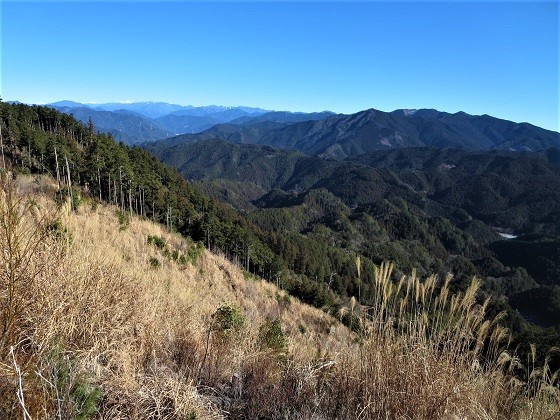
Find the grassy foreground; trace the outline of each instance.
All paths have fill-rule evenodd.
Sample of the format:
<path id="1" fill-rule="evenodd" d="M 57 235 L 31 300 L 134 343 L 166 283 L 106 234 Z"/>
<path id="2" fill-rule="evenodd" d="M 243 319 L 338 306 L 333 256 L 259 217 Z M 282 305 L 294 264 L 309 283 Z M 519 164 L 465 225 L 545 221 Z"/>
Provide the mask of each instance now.
<path id="1" fill-rule="evenodd" d="M 509 337 L 498 321 L 485 317 L 485 305 L 476 304 L 477 281 L 462 295 L 451 295 L 448 286 L 450 279 L 419 279 L 414 273 L 395 283 L 391 281 L 391 265 L 381 265 L 376 272 L 376 302 L 370 307 L 361 307 L 353 299 L 332 316 L 298 302 L 271 284 L 246 275 L 231 263 L 148 221 L 117 212 L 116 208 L 88 201 L 72 212 L 67 203 L 58 208 L 53 199 L 55 187 L 48 178 L 2 179 L 0 188 L 0 419 L 146 419 L 217 419 L 221 418 L 274 419 L 451 419 L 554 419 L 560 414 L 560 394 L 557 375 L 544 366 L 534 366 L 526 372 L 517 358 L 503 351 Z M 351 329 L 341 325 L 340 318 L 350 319 Z"/>

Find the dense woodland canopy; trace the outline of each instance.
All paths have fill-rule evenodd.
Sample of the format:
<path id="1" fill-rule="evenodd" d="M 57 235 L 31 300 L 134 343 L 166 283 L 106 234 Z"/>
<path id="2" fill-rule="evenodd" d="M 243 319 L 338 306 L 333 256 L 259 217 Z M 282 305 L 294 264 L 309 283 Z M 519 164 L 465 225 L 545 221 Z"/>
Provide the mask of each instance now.
<path id="1" fill-rule="evenodd" d="M 518 338 L 514 344 L 538 341 L 543 351 L 560 342 L 560 333 L 557 325 L 547 329 L 526 323 L 510 304 L 541 318 L 557 319 L 560 309 L 557 289 L 560 285 L 558 270 L 558 232 L 548 228 L 555 225 L 558 215 L 553 208 L 545 219 L 534 223 L 535 234 L 552 236 L 521 238 L 517 241 L 497 242 L 497 234 L 479 219 L 472 220 L 458 209 L 450 213 L 448 208 L 437 207 L 438 214 L 429 214 L 414 195 L 404 194 L 408 189 L 385 168 L 375 174 L 363 164 L 350 173 L 339 167 L 329 169 L 331 176 L 324 179 L 320 173 L 314 175 L 322 184 L 310 184 L 310 188 L 289 191 L 274 189 L 263 195 L 262 185 L 254 184 L 259 201 L 239 210 L 218 200 L 223 198 L 235 204 L 235 195 L 241 196 L 243 187 L 238 180 L 224 179 L 209 180 L 200 185 L 213 199 L 144 150 L 115 142 L 110 135 L 98 133 L 92 124 L 85 125 L 66 115 L 47 107 L 0 103 L 2 166 L 16 173 L 48 173 L 59 182 L 61 198 L 69 194 L 76 207 L 85 196 L 117 205 L 123 217 L 132 212 L 161 223 L 225 255 L 249 271 L 276 283 L 303 301 L 333 311 L 346 299 L 355 295 L 366 306 L 373 296 L 372 266 L 388 260 L 396 263 L 396 276 L 414 269 L 421 274 L 453 272 L 456 276 L 451 288 L 462 289 L 473 275 L 483 277 L 484 292 L 480 297 L 493 296 L 491 313 L 508 310 L 507 322 Z M 340 192 L 348 191 L 347 185 L 355 185 L 358 192 L 362 185 L 385 188 L 378 200 L 350 203 Z M 540 242 L 542 262 L 533 268 L 514 258 L 509 262 L 501 255 L 527 254 L 522 249 L 530 240 Z M 440 199 L 469 204 L 468 184 Z M 495 191 L 499 183 L 483 173 L 480 178 Z M 355 259 L 359 254 L 362 268 L 360 277 Z M 392 193 L 392 186 L 403 193 L 400 197 Z M 301 180 L 310 183 L 308 175 Z M 545 278 L 537 270 L 546 271 Z M 332 165 L 319 162 L 315 165 Z"/>

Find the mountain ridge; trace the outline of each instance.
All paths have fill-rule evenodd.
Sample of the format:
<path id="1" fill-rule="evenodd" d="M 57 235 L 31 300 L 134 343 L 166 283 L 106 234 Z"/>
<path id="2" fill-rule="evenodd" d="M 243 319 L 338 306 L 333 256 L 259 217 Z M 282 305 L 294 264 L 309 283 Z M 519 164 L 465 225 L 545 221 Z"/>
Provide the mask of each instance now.
<path id="1" fill-rule="evenodd" d="M 451 114 L 434 110 L 418 110 L 413 114 L 406 115 L 401 111 L 385 112 L 371 109 L 348 115 L 334 115 L 315 121 L 306 121 L 287 124 L 270 125 L 270 122 L 265 122 L 239 126 L 232 124 L 215 126 L 197 135 L 189 135 L 160 141 L 163 145 L 166 141 L 171 144 L 201 141 L 211 136 L 232 142 L 268 145 L 279 148 L 296 149 L 308 154 L 341 159 L 381 149 L 424 146 L 441 148 L 450 147 L 477 150 L 505 149 L 523 151 L 540 151 L 555 147 L 560 147 L 560 133 L 540 128 L 527 123 L 517 123 L 488 116 L 474 116 L 464 113 Z"/>

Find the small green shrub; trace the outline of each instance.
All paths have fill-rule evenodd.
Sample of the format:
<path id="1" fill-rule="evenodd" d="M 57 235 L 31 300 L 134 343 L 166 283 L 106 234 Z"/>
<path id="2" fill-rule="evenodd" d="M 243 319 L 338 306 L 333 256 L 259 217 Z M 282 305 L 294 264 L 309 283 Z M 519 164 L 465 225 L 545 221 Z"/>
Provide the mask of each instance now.
<path id="1" fill-rule="evenodd" d="M 87 376 L 77 373 L 75 363 L 65 354 L 60 345 L 56 345 L 47 355 L 46 360 L 46 368 L 44 373 L 49 379 L 49 383 L 53 388 L 59 401 L 58 412 L 59 417 L 72 418 L 79 420 L 86 420 L 94 418 L 98 414 L 103 395 L 102 389 L 99 386 L 92 384 Z"/>
<path id="2" fill-rule="evenodd" d="M 147 239 L 147 243 L 151 245 L 153 245 L 160 250 L 164 250 L 166 248 L 167 244 L 164 238 L 154 235 L 149 235 Z"/>
<path id="3" fill-rule="evenodd" d="M 103 397 L 103 393 L 101 388 L 95 385 L 90 384 L 89 381 L 81 379 L 74 387 L 72 394 L 73 399 L 77 409 L 77 414 L 75 418 L 78 420 L 86 420 L 95 418 L 99 411 L 99 405 Z"/>
<path id="4" fill-rule="evenodd" d="M 164 248 L 166 249 L 163 249 L 162 254 L 166 259 L 171 260 L 172 260 L 172 253 L 168 248 Z"/>
<path id="5" fill-rule="evenodd" d="M 119 223 L 119 231 L 123 231 L 127 229 L 129 225 L 130 221 L 129 216 L 126 212 L 123 212 L 119 210 L 117 210 L 117 215 Z"/>
<path id="6" fill-rule="evenodd" d="M 259 331 L 259 342 L 262 348 L 267 348 L 272 350 L 277 353 L 282 354 L 286 352 L 287 348 L 287 341 L 284 333 L 282 329 L 280 319 L 274 319 L 276 320 L 268 321 L 262 325 Z"/>
<path id="7" fill-rule="evenodd" d="M 189 262 L 194 265 L 203 253 L 204 249 L 204 245 L 200 242 L 194 242 L 189 247 L 187 253 L 187 258 Z"/>
<path id="8" fill-rule="evenodd" d="M 61 220 L 57 218 L 45 226 L 46 231 L 56 240 L 63 240 L 68 238 L 69 234 L 68 229 L 62 224 Z"/>
<path id="9" fill-rule="evenodd" d="M 180 254 L 178 259 L 177 262 L 182 265 L 186 265 L 188 263 L 188 259 L 187 258 L 184 254 Z"/>
<path id="10" fill-rule="evenodd" d="M 244 327 L 245 323 L 245 318 L 241 310 L 235 307 L 228 305 L 223 305 L 218 307 L 212 316 L 214 323 L 214 330 L 221 331 L 233 331 L 238 332 Z"/>
<path id="11" fill-rule="evenodd" d="M 148 260 L 149 265 L 154 269 L 157 269 L 161 267 L 161 263 L 158 259 L 154 257 L 150 257 Z"/>

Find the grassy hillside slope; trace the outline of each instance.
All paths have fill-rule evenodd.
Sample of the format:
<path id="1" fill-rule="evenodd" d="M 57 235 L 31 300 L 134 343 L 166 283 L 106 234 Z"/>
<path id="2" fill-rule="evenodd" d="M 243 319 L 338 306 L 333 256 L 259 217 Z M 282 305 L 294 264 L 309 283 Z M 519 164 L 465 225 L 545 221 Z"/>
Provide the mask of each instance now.
<path id="1" fill-rule="evenodd" d="M 187 238 L 180 237 L 155 224 L 89 199 L 73 211 L 67 202 L 58 209 L 52 198 L 57 187 L 50 177 L 19 177 L 14 181 L 3 178 L 0 199 L 0 280 L 0 418 L 101 418 L 105 419 L 148 418 L 166 419 L 257 418 L 343 419 L 410 418 L 554 418 L 560 407 L 560 396 L 556 381 L 546 367 L 524 374 L 515 358 L 500 351 L 508 334 L 494 321 L 485 320 L 485 305 L 476 305 L 477 282 L 461 295 L 451 295 L 447 284 L 432 277 L 421 282 L 416 276 L 403 277 L 398 284 L 391 283 L 391 266 L 377 266 L 375 276 L 376 299 L 371 307 L 362 307 L 353 300 L 332 316 L 298 302 L 270 284 L 246 274 L 225 259 L 203 250 Z M 346 316 L 357 324 L 350 331 L 337 320 Z"/>

